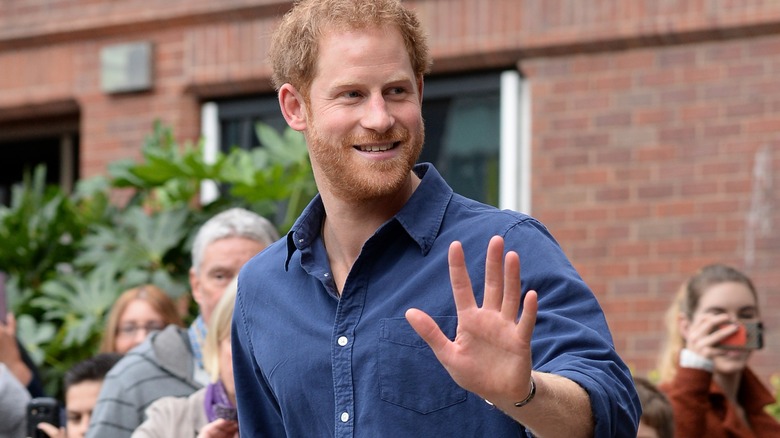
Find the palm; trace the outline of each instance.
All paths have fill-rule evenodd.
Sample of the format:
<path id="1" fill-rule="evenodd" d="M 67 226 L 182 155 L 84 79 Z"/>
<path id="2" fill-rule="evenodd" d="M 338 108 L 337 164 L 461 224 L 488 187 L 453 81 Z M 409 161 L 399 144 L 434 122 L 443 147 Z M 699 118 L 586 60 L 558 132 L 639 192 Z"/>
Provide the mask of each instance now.
<path id="1" fill-rule="evenodd" d="M 516 253 L 510 251 L 503 262 L 503 239 L 495 237 L 490 241 L 486 259 L 484 300 L 481 308 L 477 306 L 472 287 L 466 268 L 464 254 L 459 241 L 451 245 L 449 253 L 450 276 L 458 317 L 458 327 L 455 341 L 450 341 L 442 332 L 430 316 L 417 309 L 410 309 L 407 313 L 407 318 L 412 326 L 431 347 L 438 359 L 456 382 L 462 387 L 487 399 L 504 394 L 527 394 L 531 369 L 530 342 L 536 317 L 536 293 L 530 290 L 526 297 L 523 314 L 518 322 L 517 317 L 520 301 L 520 274 L 519 259 Z"/>

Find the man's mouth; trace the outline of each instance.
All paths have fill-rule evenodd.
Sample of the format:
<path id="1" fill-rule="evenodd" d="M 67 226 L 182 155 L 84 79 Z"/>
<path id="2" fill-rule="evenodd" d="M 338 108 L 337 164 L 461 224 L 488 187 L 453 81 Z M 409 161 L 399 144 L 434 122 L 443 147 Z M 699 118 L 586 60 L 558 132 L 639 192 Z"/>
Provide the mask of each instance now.
<path id="1" fill-rule="evenodd" d="M 368 145 L 358 145 L 354 147 L 363 152 L 382 152 L 387 151 L 396 147 L 400 142 L 395 142 L 393 143 L 376 144 Z"/>

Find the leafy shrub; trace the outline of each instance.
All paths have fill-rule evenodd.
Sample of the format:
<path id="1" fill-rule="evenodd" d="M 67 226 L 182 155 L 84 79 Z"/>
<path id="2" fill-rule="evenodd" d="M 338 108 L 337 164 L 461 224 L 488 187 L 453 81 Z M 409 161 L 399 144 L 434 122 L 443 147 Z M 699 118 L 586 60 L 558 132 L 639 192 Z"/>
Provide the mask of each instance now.
<path id="1" fill-rule="evenodd" d="M 257 125 L 257 134 L 263 147 L 248 151 L 236 148 L 225 154 L 219 153 L 212 164 L 204 160 L 201 144 L 178 144 L 169 128 L 157 122 L 142 148 L 142 162 L 123 160 L 109 164 L 107 178 L 97 177 L 80 181 L 73 194 L 66 194 L 59 187 L 45 185 L 45 167 L 39 167 L 12 191 L 11 205 L 0 207 L 0 269 L 8 273 L 9 306 L 17 316 L 18 335 L 41 370 L 47 392 L 60 396 L 62 374 L 75 363 L 96 353 L 106 314 L 121 291 L 145 283 L 155 283 L 175 298 L 187 298 L 191 240 L 196 229 L 213 214 L 233 206 L 245 207 L 264 215 L 277 224 L 280 232 L 285 232 L 316 191 L 305 144 L 301 134 L 289 129 L 280 134 L 268 126 Z M 221 197 L 203 206 L 198 200 L 199 188 L 207 179 L 221 186 Z M 132 195 L 123 206 L 111 201 L 117 190 L 129 191 Z M 196 309 L 190 304 L 191 318 Z"/>

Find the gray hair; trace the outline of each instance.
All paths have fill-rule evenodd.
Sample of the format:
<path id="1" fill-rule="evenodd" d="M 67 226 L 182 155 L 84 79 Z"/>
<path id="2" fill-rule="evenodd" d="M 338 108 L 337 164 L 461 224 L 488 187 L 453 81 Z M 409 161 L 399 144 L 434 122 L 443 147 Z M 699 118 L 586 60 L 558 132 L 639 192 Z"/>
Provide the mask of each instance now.
<path id="1" fill-rule="evenodd" d="M 192 257 L 192 265 L 196 272 L 199 272 L 205 249 L 210 244 L 223 238 L 238 237 L 250 239 L 267 246 L 279 239 L 278 232 L 271 222 L 258 214 L 242 208 L 231 208 L 212 217 L 201 226 L 194 240 L 191 253 Z"/>

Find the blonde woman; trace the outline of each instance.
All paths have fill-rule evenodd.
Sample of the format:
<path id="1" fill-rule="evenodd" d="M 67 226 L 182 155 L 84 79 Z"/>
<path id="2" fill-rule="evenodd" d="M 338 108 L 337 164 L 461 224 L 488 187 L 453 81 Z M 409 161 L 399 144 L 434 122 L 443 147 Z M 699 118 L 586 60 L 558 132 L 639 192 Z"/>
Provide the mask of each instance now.
<path id="1" fill-rule="evenodd" d="M 195 436 L 199 438 L 233 438 L 238 436 L 235 391 L 232 362 L 231 336 L 231 325 L 236 296 L 237 276 L 231 282 L 212 313 L 205 342 L 203 354 L 204 366 L 210 377 L 211 383 L 187 397 L 164 397 L 152 403 L 146 411 L 146 420 L 133 433 L 132 438 L 189 438 Z"/>
<path id="2" fill-rule="evenodd" d="M 763 410 L 765 406 L 774 402 L 774 397 L 748 367 L 748 361 L 754 350 L 760 347 L 760 316 L 757 292 L 752 282 L 745 274 L 729 266 L 714 264 L 703 268 L 683 284 L 667 315 L 668 338 L 659 366 L 661 380 L 659 386 L 668 396 L 674 409 L 675 431 L 679 437 L 737 438 L 780 437 L 780 424 Z"/>
<path id="3" fill-rule="evenodd" d="M 154 285 L 146 284 L 124 291 L 115 302 L 107 316 L 103 338 L 100 347 L 100 353 L 117 353 L 124 354 L 142 342 L 153 331 L 161 330 L 170 324 L 184 327 L 183 322 L 175 303 L 163 290 Z"/>

